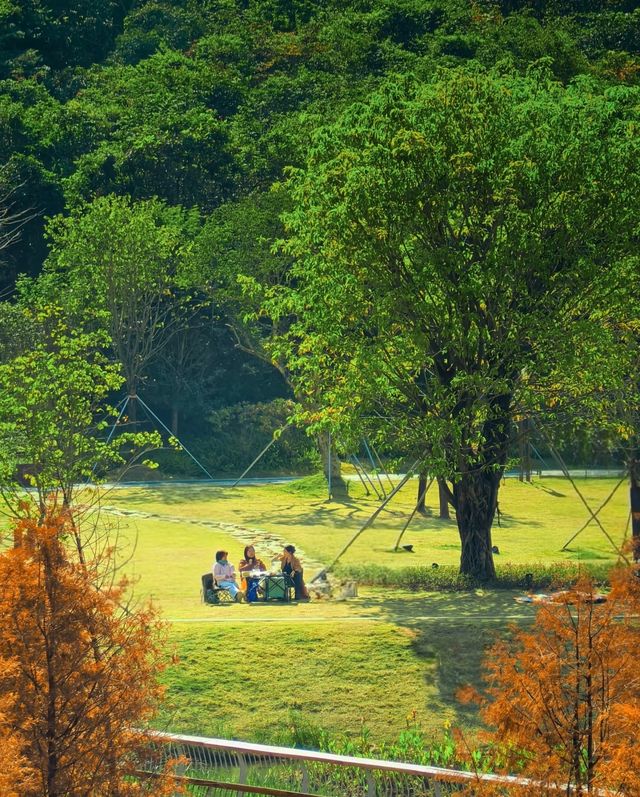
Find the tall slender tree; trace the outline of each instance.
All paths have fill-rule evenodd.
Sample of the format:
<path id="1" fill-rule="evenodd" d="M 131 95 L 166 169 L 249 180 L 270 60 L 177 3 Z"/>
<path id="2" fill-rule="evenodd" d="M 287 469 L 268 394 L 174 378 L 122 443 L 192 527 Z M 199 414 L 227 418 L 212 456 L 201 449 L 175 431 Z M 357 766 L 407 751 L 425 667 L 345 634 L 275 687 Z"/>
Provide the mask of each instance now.
<path id="1" fill-rule="evenodd" d="M 112 349 L 122 369 L 133 415 L 136 410 L 136 396 L 150 365 L 184 323 L 184 315 L 176 309 L 186 297 L 184 281 L 190 243 L 198 228 L 199 218 L 197 212 L 190 213 L 155 200 L 134 203 L 126 197 L 107 196 L 98 199 L 67 217 L 56 217 L 48 227 L 52 245 L 43 276 L 35 288 L 46 297 L 56 294 L 63 296 L 66 309 L 85 323 L 88 316 L 93 315 L 95 325 L 108 331 Z"/>
<path id="2" fill-rule="evenodd" d="M 525 775 L 532 780 L 526 785 L 508 790 L 515 795 L 589 794 L 640 795 L 639 758 L 635 733 L 640 716 L 640 677 L 636 666 L 640 650 L 640 632 L 634 619 L 638 612 L 640 595 L 636 567 L 616 571 L 606 603 L 600 603 L 594 585 L 586 579 L 559 596 L 556 603 L 540 607 L 533 631 L 513 627 L 510 639 L 494 645 L 486 656 L 487 688 L 483 717 L 491 730 L 483 736 L 495 755 L 498 770 Z M 504 785 L 482 783 L 472 786 L 473 795 L 504 794 Z"/>

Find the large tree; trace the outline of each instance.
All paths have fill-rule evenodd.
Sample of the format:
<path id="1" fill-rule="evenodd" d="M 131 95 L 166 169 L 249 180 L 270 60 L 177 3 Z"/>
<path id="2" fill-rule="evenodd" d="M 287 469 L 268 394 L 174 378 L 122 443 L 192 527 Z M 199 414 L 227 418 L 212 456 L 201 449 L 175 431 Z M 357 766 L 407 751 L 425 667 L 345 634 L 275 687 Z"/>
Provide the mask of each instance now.
<path id="1" fill-rule="evenodd" d="M 311 420 L 335 426 L 372 425 L 388 443 L 423 450 L 428 469 L 448 481 L 461 539 L 461 571 L 483 579 L 494 576 L 491 530 L 516 413 L 539 411 L 570 393 L 574 402 L 591 400 L 618 375 L 617 361 L 626 355 L 611 327 L 621 311 L 619 298 L 638 276 L 636 252 L 640 197 L 640 141 L 638 137 L 637 90 L 604 88 L 585 79 L 563 88 L 542 68 L 523 78 L 494 72 L 456 70 L 441 73 L 426 84 L 407 78 L 394 81 L 316 135 L 306 167 L 292 172 L 289 185 L 296 208 L 285 219 L 291 235 L 285 249 L 296 259 L 288 289 L 275 290 L 266 306 L 274 318 L 285 314 L 297 318 L 276 346 L 275 355 L 285 355 L 302 391 L 322 398 L 325 412 Z"/>

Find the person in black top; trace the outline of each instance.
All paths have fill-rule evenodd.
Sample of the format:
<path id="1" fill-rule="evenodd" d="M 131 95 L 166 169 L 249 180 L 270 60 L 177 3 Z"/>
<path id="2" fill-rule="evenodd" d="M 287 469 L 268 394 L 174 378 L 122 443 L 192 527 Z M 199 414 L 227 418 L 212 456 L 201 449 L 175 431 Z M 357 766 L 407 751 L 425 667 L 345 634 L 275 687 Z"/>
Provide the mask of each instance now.
<path id="1" fill-rule="evenodd" d="M 303 578 L 303 570 L 301 562 L 295 555 L 296 548 L 292 545 L 286 545 L 280 557 L 282 572 L 289 575 L 293 582 L 295 594 L 295 600 L 308 600 L 309 596 Z"/>

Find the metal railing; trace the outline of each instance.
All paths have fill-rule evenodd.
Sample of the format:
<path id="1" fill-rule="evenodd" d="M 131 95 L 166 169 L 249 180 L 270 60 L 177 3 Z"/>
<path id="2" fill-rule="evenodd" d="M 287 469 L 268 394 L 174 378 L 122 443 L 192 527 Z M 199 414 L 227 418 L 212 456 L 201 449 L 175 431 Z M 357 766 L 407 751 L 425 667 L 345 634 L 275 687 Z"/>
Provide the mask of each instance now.
<path id="1" fill-rule="evenodd" d="M 514 791 L 521 791 L 530 783 L 520 778 L 476 773 L 393 761 L 353 757 L 284 747 L 248 743 L 220 739 L 150 732 L 150 742 L 161 760 L 181 759 L 186 762 L 178 773 L 187 784 L 188 794 L 200 797 L 235 797 L 256 794 L 290 797 L 297 795 L 311 795 L 315 797 L 444 797 L 458 792 L 479 780 L 487 780 L 504 784 L 506 794 L 511 786 Z"/>

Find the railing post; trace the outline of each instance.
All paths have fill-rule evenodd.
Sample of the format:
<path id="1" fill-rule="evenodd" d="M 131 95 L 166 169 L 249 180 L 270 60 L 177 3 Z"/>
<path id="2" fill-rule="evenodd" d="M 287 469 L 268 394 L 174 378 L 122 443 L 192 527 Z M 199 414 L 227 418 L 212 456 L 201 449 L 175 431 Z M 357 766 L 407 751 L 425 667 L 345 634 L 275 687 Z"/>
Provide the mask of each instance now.
<path id="1" fill-rule="evenodd" d="M 433 781 L 434 785 L 434 797 L 442 797 L 442 792 L 441 785 L 439 781 Z"/>
<path id="2" fill-rule="evenodd" d="M 367 797 L 376 797 L 377 791 L 375 778 L 373 770 L 367 768 L 366 772 L 367 788 Z"/>
<path id="3" fill-rule="evenodd" d="M 239 753 L 238 752 L 237 756 L 239 767 L 239 772 L 238 783 L 242 785 L 247 784 L 248 769 L 248 765 L 246 760 L 243 754 Z M 245 792 L 241 791 L 238 793 L 238 797 L 244 797 L 244 793 Z"/>
<path id="4" fill-rule="evenodd" d="M 309 775 L 307 766 L 302 762 L 301 769 L 301 789 L 303 794 L 309 794 Z"/>

